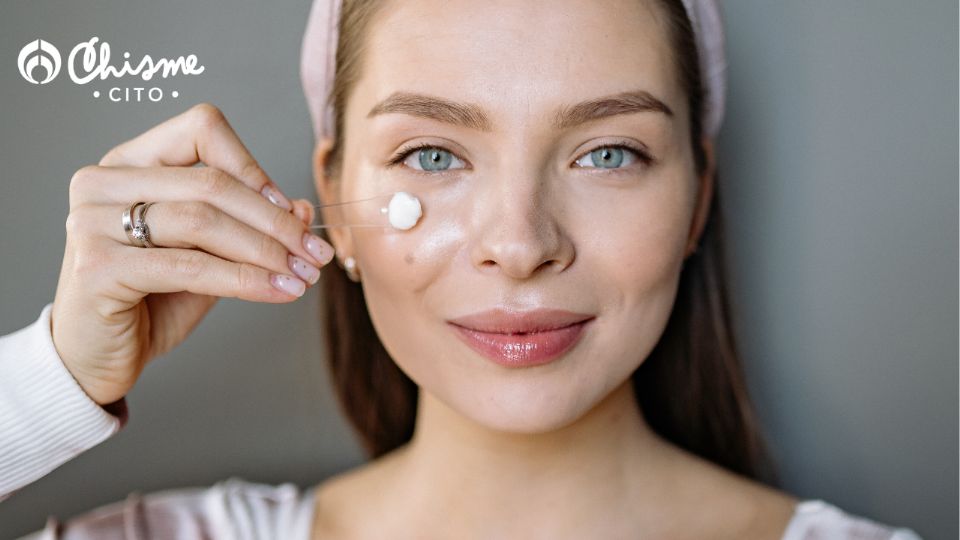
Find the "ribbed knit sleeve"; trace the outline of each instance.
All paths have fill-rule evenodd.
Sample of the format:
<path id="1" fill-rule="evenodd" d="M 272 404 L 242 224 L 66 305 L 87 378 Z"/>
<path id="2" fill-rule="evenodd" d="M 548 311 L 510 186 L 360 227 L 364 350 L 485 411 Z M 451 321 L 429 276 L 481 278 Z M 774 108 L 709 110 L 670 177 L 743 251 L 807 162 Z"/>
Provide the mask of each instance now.
<path id="1" fill-rule="evenodd" d="M 91 399 L 83 390 L 64 365 L 53 343 L 50 320 L 53 302 L 43 308 L 38 318 L 28 326 L 0 338 L 0 500 L 7 498 L 16 490 L 42 477 L 69 460 L 121 430 L 128 418 L 125 398 L 108 406 L 112 414 Z"/>

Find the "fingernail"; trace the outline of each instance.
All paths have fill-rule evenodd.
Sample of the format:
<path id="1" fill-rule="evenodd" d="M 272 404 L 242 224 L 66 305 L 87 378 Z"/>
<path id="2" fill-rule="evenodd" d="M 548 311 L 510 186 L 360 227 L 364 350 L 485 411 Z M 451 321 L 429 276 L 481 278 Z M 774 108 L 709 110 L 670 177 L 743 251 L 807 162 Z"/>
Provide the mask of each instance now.
<path id="1" fill-rule="evenodd" d="M 293 295 L 299 297 L 303 295 L 306 287 L 305 283 L 296 277 L 280 274 L 271 274 L 271 282 L 274 287 L 282 291 Z"/>
<path id="2" fill-rule="evenodd" d="M 303 246 L 309 253 L 324 265 L 328 264 L 334 258 L 334 250 L 332 246 L 319 237 L 308 232 L 303 235 Z"/>
<path id="3" fill-rule="evenodd" d="M 316 283 L 320 275 L 320 270 L 303 259 L 292 254 L 288 254 L 288 265 L 295 274 L 311 285 Z"/>
<path id="4" fill-rule="evenodd" d="M 277 189 L 271 184 L 267 184 L 262 188 L 261 193 L 262 195 L 276 205 L 289 211 L 293 208 L 293 207 L 289 200 Z"/>

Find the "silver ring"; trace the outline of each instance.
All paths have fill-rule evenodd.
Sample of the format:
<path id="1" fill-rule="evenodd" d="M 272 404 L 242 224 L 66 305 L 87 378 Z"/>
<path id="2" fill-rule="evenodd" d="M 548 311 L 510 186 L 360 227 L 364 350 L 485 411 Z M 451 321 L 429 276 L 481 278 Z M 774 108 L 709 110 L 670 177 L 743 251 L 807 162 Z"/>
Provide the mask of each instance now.
<path id="1" fill-rule="evenodd" d="M 134 203 L 123 212 L 122 219 L 123 229 L 133 245 L 139 247 L 157 247 L 150 240 L 150 231 L 145 221 L 146 210 L 154 203 L 145 203 L 140 201 Z M 131 219 L 131 215 L 136 215 L 135 220 Z"/>
<path id="2" fill-rule="evenodd" d="M 155 203 L 153 202 L 148 202 L 140 207 L 140 209 L 134 230 L 135 237 L 138 226 L 143 232 L 143 241 L 147 247 L 156 247 L 156 245 L 152 243 L 150 235 L 150 230 L 145 221 L 148 209 Z"/>

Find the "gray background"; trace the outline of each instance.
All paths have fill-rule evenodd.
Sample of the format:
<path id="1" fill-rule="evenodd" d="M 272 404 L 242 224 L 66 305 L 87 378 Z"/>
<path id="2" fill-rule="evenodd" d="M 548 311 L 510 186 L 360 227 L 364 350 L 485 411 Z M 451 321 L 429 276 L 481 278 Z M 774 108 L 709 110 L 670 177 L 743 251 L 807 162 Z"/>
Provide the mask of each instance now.
<path id="1" fill-rule="evenodd" d="M 740 0 L 725 3 L 730 61 L 729 112 L 719 142 L 738 334 L 759 412 L 791 492 L 805 498 L 823 498 L 851 512 L 914 529 L 926 538 L 957 538 L 958 376 L 958 210 L 957 3 L 949 0 L 777 2 Z M 63 252 L 69 181 L 76 168 L 95 162 L 110 148 L 201 100 L 220 105 L 249 148 L 289 196 L 315 199 L 310 178 L 311 131 L 298 77 L 298 54 L 308 3 L 195 2 L 3 0 L 0 23 L 0 335 L 34 321 L 43 305 L 53 299 Z M 207 485 L 235 474 L 253 481 L 310 485 L 363 461 L 328 388 L 321 356 L 316 290 L 291 305 L 270 305 L 223 299 L 185 343 L 151 365 L 129 397 L 131 422 L 122 432 L 0 503 L 0 539 L 40 528 L 47 513 L 64 518 L 122 498 L 129 492 Z M 197 54 L 207 71 L 199 76 L 156 81 L 166 92 L 178 88 L 182 97 L 157 103 L 113 103 L 90 95 L 119 84 L 116 80 L 75 86 L 65 75 L 42 87 L 29 85 L 17 74 L 16 55 L 27 41 L 41 37 L 65 49 L 96 35 L 111 43 L 115 57 L 130 49 L 134 58 Z M 146 82 L 127 78 L 120 85 L 141 86 Z"/>

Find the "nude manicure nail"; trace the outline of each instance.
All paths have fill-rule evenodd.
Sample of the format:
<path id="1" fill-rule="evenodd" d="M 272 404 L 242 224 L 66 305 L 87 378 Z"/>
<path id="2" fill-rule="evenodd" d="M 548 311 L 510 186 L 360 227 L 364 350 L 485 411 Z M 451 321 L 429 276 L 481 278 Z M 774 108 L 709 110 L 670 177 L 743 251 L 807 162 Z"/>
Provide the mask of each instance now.
<path id="1" fill-rule="evenodd" d="M 292 254 L 288 254 L 288 265 L 295 274 L 308 283 L 315 284 L 319 278 L 320 274 L 320 270 L 303 259 Z"/>
<path id="2" fill-rule="evenodd" d="M 314 257 L 324 265 L 329 263 L 333 258 L 335 254 L 333 248 L 319 237 L 308 232 L 305 232 L 302 240 L 304 248 Z"/>
<path id="3" fill-rule="evenodd" d="M 267 184 L 262 188 L 261 193 L 262 195 L 276 205 L 289 211 L 293 209 L 293 207 L 289 200 L 277 189 L 270 184 Z"/>
<path id="4" fill-rule="evenodd" d="M 270 281 L 274 287 L 282 291 L 293 295 L 299 297 L 303 295 L 306 287 L 305 283 L 296 277 L 280 274 L 271 274 Z"/>

